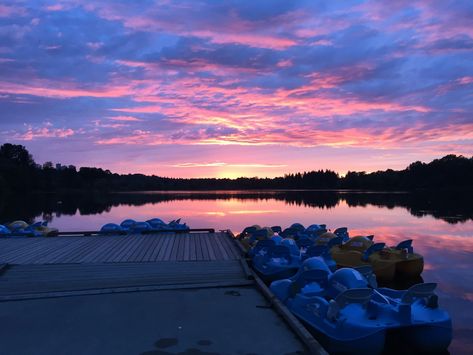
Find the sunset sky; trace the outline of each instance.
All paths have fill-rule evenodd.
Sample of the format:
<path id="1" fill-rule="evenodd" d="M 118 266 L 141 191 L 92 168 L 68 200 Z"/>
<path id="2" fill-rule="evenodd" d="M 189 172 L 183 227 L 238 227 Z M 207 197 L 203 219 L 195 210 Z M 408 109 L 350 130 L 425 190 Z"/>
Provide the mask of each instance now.
<path id="1" fill-rule="evenodd" d="M 7 1 L 0 2 L 0 143 L 9 142 L 25 145 L 39 162 L 51 161 L 80 166 L 97 166 L 121 173 L 135 172 L 180 177 L 203 177 L 272 176 L 313 169 L 332 169 L 341 173 L 351 170 L 399 169 L 416 160 L 427 161 L 449 154 L 473 155 L 473 0 L 379 1 L 198 0 L 176 1 Z"/>

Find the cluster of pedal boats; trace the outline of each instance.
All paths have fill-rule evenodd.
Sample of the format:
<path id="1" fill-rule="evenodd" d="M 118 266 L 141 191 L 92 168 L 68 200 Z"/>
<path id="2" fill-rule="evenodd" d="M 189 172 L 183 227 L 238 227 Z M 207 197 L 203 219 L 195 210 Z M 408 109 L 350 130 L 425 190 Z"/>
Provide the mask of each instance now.
<path id="1" fill-rule="evenodd" d="M 313 256 L 319 256 L 323 258 L 332 270 L 342 267 L 348 267 L 371 266 L 378 280 L 385 282 L 390 281 L 397 277 L 419 278 L 423 270 L 424 261 L 422 256 L 414 252 L 411 240 L 405 240 L 395 246 L 389 247 L 384 243 L 375 241 L 373 235 L 350 237 L 347 227 L 336 228 L 333 232 L 328 231 L 325 225 L 315 224 L 305 228 L 300 223 L 295 223 L 290 227 L 283 230 L 279 226 L 262 228 L 257 225 L 245 228 L 239 236 L 240 241 L 249 251 L 249 256 L 264 254 L 266 250 L 271 250 L 272 254 L 279 253 L 285 256 L 278 259 L 280 263 L 268 263 L 272 258 L 266 259 L 257 258 L 253 265 L 257 268 L 264 268 L 263 279 L 279 278 L 292 275 L 299 267 L 304 259 Z"/>
<path id="2" fill-rule="evenodd" d="M 41 221 L 30 224 L 24 221 L 18 220 L 5 225 L 0 224 L 0 236 L 24 236 L 29 237 L 48 236 L 52 236 L 58 234 L 58 229 L 49 227 L 47 221 Z"/>
<path id="3" fill-rule="evenodd" d="M 419 277 L 423 269 L 423 257 L 413 252 L 412 240 L 404 241 L 393 247 L 388 247 L 383 243 L 375 243 L 372 236 L 357 236 L 350 238 L 347 228 L 343 227 L 330 232 L 325 225 L 314 224 L 306 228 L 296 223 L 283 230 L 279 226 L 262 228 L 256 225 L 246 228 L 238 237 L 241 243 L 247 247 L 252 266 L 261 278 L 269 284 L 272 291 L 292 312 L 316 333 L 329 353 L 352 353 L 375 354 L 383 352 L 387 337 L 395 334 L 413 350 L 428 353 L 437 352 L 447 349 L 452 339 L 452 325 L 450 315 L 438 306 L 438 298 L 434 291 L 437 285 L 433 283 L 417 283 L 405 290 L 395 290 L 377 285 L 396 277 L 401 278 Z"/>
<path id="4" fill-rule="evenodd" d="M 99 233 L 106 234 L 116 234 L 139 233 L 148 233 L 168 231 L 187 231 L 190 229 L 186 223 L 181 223 L 181 219 L 173 220 L 166 224 L 162 219 L 158 218 L 153 218 L 146 221 L 136 221 L 132 219 L 126 219 L 119 224 L 112 223 L 108 223 L 102 226 Z"/>
<path id="5" fill-rule="evenodd" d="M 161 218 L 153 218 L 146 221 L 136 221 L 132 219 L 126 219 L 119 224 L 112 223 L 108 223 L 102 226 L 98 234 L 108 235 L 117 234 L 127 234 L 132 233 L 136 234 L 143 233 L 143 234 L 167 231 L 174 232 L 184 232 L 190 229 L 186 223 L 181 223 L 180 219 L 170 221 L 169 223 L 165 223 Z M 7 237 L 18 237 L 16 236 L 26 237 L 56 236 L 60 231 L 56 228 L 48 227 L 48 221 L 43 221 L 35 222 L 30 224 L 24 221 L 19 220 L 5 225 L 0 224 L 0 236 Z"/>

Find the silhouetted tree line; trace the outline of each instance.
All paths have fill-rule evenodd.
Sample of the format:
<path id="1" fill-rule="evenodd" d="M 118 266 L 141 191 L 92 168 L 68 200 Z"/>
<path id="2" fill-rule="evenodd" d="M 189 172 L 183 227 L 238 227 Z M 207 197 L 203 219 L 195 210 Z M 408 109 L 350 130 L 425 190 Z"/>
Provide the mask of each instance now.
<path id="1" fill-rule="evenodd" d="M 48 162 L 42 165 L 37 164 L 24 146 L 7 143 L 0 146 L 0 193 L 42 191 L 48 192 L 69 191 L 139 191 L 162 190 L 203 190 L 296 189 L 354 189 L 387 190 L 442 189 L 471 189 L 473 185 L 473 157 L 468 158 L 451 154 L 428 163 L 416 162 L 411 164 L 404 170 L 395 171 L 390 169 L 371 173 L 361 172 L 348 172 L 343 178 L 331 170 L 322 170 L 291 174 L 274 178 L 239 178 L 235 179 L 199 178 L 186 179 L 132 174 L 120 175 L 100 168 L 86 167 L 65 166 Z"/>

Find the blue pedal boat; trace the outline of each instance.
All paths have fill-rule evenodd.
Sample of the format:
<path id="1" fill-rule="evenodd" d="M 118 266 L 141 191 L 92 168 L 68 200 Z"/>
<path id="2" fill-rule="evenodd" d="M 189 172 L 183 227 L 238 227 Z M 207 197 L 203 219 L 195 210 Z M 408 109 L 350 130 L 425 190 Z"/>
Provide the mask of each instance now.
<path id="1" fill-rule="evenodd" d="M 3 225 L 0 225 L 0 236 L 10 236 L 11 234 L 11 230 L 7 227 Z"/>
<path id="2" fill-rule="evenodd" d="M 120 227 L 125 231 L 129 231 L 137 222 L 135 220 L 131 219 L 126 219 L 120 223 Z"/>
<path id="3" fill-rule="evenodd" d="M 128 230 L 119 225 L 114 223 L 108 223 L 104 225 L 103 225 L 98 233 L 107 235 L 108 234 L 126 234 Z"/>
<path id="4" fill-rule="evenodd" d="M 282 241 L 280 245 L 278 245 L 272 240 L 263 240 L 258 242 L 252 250 L 252 266 L 260 277 L 266 282 L 270 282 L 276 280 L 290 277 L 294 275 L 298 270 L 300 268 L 301 262 L 300 256 L 292 254 L 290 248 Z"/>
<path id="5" fill-rule="evenodd" d="M 332 272 L 337 269 L 337 265 L 335 261 L 330 254 L 330 250 L 333 246 L 343 244 L 343 238 L 341 237 L 331 238 L 325 245 L 313 245 L 308 248 L 302 256 L 303 261 L 309 258 L 316 257 L 321 257 Z"/>
<path id="6" fill-rule="evenodd" d="M 321 257 L 314 257 L 306 260 L 301 268 L 294 277 L 283 280 L 274 281 L 270 286 L 273 293 L 286 304 L 289 309 L 318 335 L 325 348 L 331 353 L 346 353 L 377 354 L 382 352 L 386 338 L 393 332 L 400 333 L 403 340 L 408 342 L 409 347 L 420 352 L 438 352 L 447 348 L 452 339 L 452 326 L 450 317 L 447 312 L 438 307 L 438 299 L 434 292 L 436 284 L 432 283 L 418 284 L 404 291 L 399 291 L 383 288 L 372 288 L 364 276 L 355 269 L 347 268 L 340 269 L 332 274 Z"/>

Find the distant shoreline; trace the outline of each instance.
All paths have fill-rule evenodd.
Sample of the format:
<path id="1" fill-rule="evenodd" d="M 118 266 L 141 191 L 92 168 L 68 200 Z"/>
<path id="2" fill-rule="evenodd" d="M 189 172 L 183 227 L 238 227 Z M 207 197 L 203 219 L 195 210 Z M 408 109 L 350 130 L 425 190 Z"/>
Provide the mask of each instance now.
<path id="1" fill-rule="evenodd" d="M 78 169 L 74 166 L 66 166 L 49 162 L 42 165 L 37 164 L 24 146 L 7 143 L 0 146 L 0 193 L 47 192 L 76 192 L 81 193 L 93 191 L 114 193 L 119 192 L 176 191 L 344 191 L 352 192 L 357 191 L 384 191 L 393 193 L 411 191 L 456 191 L 473 190 L 473 158 L 453 155 L 447 155 L 430 163 L 414 162 L 403 170 L 388 170 L 369 173 L 349 171 L 344 177 L 331 170 L 323 169 L 288 174 L 273 178 L 238 178 L 234 179 L 224 178 L 172 178 L 139 174 L 130 174 L 122 175 L 94 167 L 82 167 Z"/>
<path id="2" fill-rule="evenodd" d="M 64 194 L 68 194 L 72 195 L 77 194 L 141 194 L 192 194 L 196 193 L 217 194 L 234 194 L 236 195 L 244 193 L 265 193 L 304 192 L 323 192 L 345 194 L 345 193 L 366 194 L 406 194 L 432 192 L 446 193 L 451 192 L 462 192 L 473 193 L 473 187 L 445 187 L 441 189 L 437 188 L 420 188 L 408 190 L 370 189 L 304 189 L 292 188 L 280 189 L 263 188 L 253 189 L 203 189 L 205 188 L 190 190 L 186 189 L 180 190 L 176 189 L 172 190 L 98 190 L 84 189 L 36 190 L 19 192 L 17 191 L 5 191 L 7 195 L 18 194 L 43 194 L 47 195 Z"/>

